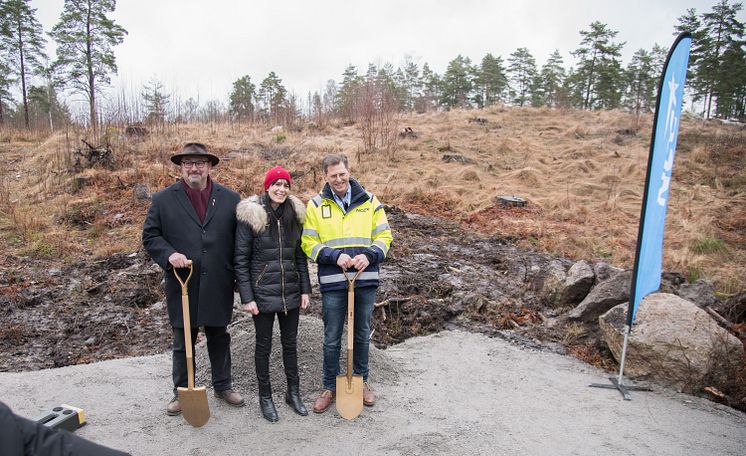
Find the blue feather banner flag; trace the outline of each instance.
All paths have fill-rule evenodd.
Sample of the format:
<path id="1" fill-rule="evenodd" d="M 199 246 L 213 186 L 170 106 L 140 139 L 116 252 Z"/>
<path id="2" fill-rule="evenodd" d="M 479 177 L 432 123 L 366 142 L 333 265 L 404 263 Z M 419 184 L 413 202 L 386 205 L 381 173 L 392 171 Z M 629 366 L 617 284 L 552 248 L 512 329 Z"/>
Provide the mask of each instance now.
<path id="1" fill-rule="evenodd" d="M 640 302 L 646 295 L 659 289 L 662 269 L 662 252 L 665 222 L 671 178 L 683 101 L 684 87 L 691 44 L 691 34 L 686 32 L 678 36 L 668 54 L 659 88 L 654 121 L 638 235 L 637 248 L 627 315 L 627 325 L 631 326 Z"/>

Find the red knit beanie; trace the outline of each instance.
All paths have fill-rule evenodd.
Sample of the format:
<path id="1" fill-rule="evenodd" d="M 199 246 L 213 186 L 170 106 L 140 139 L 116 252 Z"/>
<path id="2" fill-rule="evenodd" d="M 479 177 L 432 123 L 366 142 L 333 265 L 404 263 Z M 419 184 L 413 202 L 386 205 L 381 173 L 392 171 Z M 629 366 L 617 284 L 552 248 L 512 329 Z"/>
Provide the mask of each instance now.
<path id="1" fill-rule="evenodd" d="M 292 180 L 290 175 L 287 170 L 280 166 L 276 166 L 268 171 L 265 177 L 264 182 L 264 192 L 276 181 L 280 179 L 284 179 L 288 181 L 288 185 L 292 186 Z"/>

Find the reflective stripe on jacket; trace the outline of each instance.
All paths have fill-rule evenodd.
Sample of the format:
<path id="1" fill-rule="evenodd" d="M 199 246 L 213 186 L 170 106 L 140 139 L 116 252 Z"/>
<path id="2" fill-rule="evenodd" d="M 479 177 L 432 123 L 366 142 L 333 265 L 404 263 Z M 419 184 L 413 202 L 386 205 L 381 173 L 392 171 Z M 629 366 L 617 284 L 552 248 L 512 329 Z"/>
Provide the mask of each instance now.
<path id="1" fill-rule="evenodd" d="M 350 206 L 346 212 L 334 201 L 331 188 L 326 184 L 321 193 L 312 198 L 307 206 L 302 238 L 302 248 L 311 260 L 318 264 L 318 276 L 321 292 L 347 288 L 347 282 L 336 262 L 340 254 L 345 253 L 352 257 L 362 253 L 368 257 L 370 264 L 356 280 L 356 287 L 378 286 L 379 265 L 386 257 L 392 241 L 392 233 L 383 207 L 376 197 L 367 191 L 352 177 L 349 181 L 352 193 Z"/>

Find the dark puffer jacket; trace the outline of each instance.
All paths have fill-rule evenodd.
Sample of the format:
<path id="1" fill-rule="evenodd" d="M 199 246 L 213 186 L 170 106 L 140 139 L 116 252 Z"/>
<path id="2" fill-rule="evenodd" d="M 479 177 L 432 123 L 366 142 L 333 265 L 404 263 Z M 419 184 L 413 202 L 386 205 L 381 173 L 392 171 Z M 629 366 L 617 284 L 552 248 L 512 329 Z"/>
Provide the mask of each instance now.
<path id="1" fill-rule="evenodd" d="M 301 248 L 300 239 L 305 212 L 305 206 L 298 198 L 291 196 L 284 202 L 279 220 L 271 208 L 268 196 L 264 194 L 242 200 L 237 207 L 236 216 L 238 221 L 235 238 L 235 272 L 242 303 L 256 302 L 260 312 L 265 313 L 291 310 L 299 307 L 302 294 L 310 294 L 311 289 L 306 256 Z M 294 210 L 297 225 L 291 234 L 282 219 L 293 216 Z"/>

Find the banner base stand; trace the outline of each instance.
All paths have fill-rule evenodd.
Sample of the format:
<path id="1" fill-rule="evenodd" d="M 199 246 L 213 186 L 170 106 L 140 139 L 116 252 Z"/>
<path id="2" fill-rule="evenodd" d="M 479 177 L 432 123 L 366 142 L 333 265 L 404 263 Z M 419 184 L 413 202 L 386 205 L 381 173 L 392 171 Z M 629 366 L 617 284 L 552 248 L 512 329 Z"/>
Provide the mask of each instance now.
<path id="1" fill-rule="evenodd" d="M 646 387 L 636 386 L 628 386 L 623 384 L 618 381 L 616 377 L 608 377 L 612 384 L 600 384 L 594 383 L 589 385 L 589 387 L 603 388 L 608 389 L 617 389 L 622 395 L 625 400 L 629 401 L 631 398 L 629 391 L 652 391 L 652 389 Z"/>

